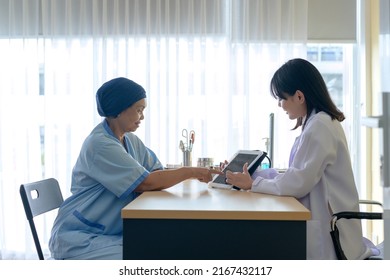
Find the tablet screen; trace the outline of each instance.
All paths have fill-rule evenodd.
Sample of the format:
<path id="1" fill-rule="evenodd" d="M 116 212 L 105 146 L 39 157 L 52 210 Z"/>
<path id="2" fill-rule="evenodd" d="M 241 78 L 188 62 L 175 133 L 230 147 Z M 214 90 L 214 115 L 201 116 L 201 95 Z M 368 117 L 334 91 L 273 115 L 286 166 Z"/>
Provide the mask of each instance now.
<path id="1" fill-rule="evenodd" d="M 261 151 L 238 151 L 235 155 L 229 162 L 227 166 L 224 168 L 223 172 L 226 173 L 226 171 L 238 172 L 242 172 L 244 164 L 248 162 L 248 170 L 251 175 L 259 165 L 264 158 L 266 154 Z M 210 185 L 212 186 L 221 185 L 226 185 L 225 178 L 226 180 L 225 174 L 221 174 L 216 176 L 213 180 Z"/>

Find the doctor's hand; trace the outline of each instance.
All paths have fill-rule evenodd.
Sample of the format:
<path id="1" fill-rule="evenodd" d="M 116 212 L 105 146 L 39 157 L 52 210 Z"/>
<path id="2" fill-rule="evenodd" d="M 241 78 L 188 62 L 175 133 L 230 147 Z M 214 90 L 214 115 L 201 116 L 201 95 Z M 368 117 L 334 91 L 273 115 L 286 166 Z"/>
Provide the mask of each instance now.
<path id="1" fill-rule="evenodd" d="M 251 189 L 253 180 L 252 179 L 248 171 L 248 163 L 245 163 L 243 167 L 243 173 L 237 172 L 226 171 L 226 181 L 227 183 L 245 190 L 247 190 Z"/>

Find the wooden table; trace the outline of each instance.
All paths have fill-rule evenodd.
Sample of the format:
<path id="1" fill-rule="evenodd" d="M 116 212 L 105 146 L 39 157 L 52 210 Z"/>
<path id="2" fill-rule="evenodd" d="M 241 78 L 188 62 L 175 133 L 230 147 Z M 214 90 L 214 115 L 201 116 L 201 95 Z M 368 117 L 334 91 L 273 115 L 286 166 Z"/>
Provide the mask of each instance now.
<path id="1" fill-rule="evenodd" d="M 306 259 L 306 221 L 310 219 L 310 212 L 293 197 L 282 197 L 242 191 L 225 190 L 210 188 L 204 183 L 194 180 L 188 180 L 164 191 L 146 192 L 122 209 L 123 229 L 123 259 L 192 259 L 205 260 L 216 259 L 220 260 L 229 259 Z"/>

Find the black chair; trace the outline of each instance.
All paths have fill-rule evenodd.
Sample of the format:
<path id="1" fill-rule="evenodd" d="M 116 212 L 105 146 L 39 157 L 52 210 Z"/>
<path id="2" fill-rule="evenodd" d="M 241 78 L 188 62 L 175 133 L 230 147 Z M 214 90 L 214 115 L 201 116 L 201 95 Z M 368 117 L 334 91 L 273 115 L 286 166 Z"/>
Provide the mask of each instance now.
<path id="1" fill-rule="evenodd" d="M 342 212 L 336 213 L 332 215 L 331 224 L 331 230 L 330 232 L 335 250 L 337 258 L 340 260 L 345 260 L 347 259 L 342 248 L 339 236 L 339 231 L 337 227 L 337 221 L 340 219 L 349 219 L 372 220 L 382 220 L 382 212 L 357 212 L 346 211 Z M 360 200 L 359 203 L 361 204 L 365 204 L 378 205 L 383 208 L 382 204 L 380 202 L 368 200 Z M 374 256 L 369 259 L 379 259 Z"/>
<path id="2" fill-rule="evenodd" d="M 20 193 L 27 219 L 29 222 L 34 241 L 38 255 L 40 260 L 44 260 L 44 257 L 41 245 L 38 236 L 34 221 L 34 217 L 48 212 L 55 209 L 59 208 L 63 201 L 63 198 L 58 181 L 54 178 L 50 178 L 39 181 L 30 183 L 22 184 L 20 187 Z"/>

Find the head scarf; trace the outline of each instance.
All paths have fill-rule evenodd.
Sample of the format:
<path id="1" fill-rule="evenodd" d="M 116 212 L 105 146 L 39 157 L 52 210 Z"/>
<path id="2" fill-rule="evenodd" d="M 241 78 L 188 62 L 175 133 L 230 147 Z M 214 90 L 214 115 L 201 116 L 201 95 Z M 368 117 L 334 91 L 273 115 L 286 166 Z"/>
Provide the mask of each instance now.
<path id="1" fill-rule="evenodd" d="M 96 94 L 97 108 L 99 115 L 105 117 L 116 117 L 123 111 L 141 99 L 146 98 L 146 94 L 144 88 L 138 84 L 126 78 L 120 77 L 111 80 L 103 84 L 98 90 Z"/>

